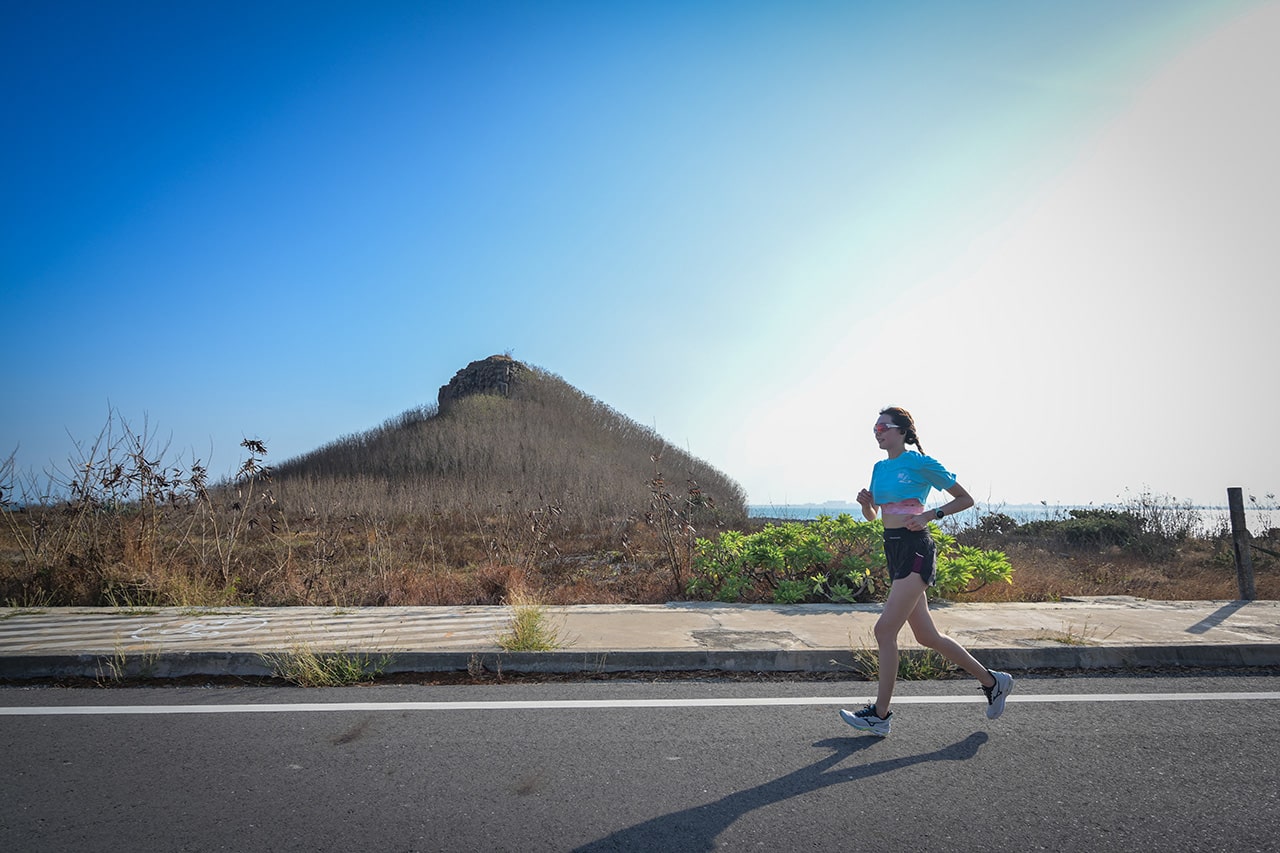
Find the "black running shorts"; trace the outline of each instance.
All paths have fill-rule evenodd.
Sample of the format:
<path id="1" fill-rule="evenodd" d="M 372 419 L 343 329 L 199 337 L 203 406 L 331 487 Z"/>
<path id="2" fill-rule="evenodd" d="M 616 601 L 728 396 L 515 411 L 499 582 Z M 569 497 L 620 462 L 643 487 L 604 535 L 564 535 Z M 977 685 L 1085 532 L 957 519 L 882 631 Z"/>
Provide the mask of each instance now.
<path id="1" fill-rule="evenodd" d="M 913 531 L 902 527 L 884 530 L 884 550 L 890 578 L 895 581 L 914 573 L 919 573 L 927 585 L 933 585 L 936 577 L 936 546 L 928 531 Z"/>

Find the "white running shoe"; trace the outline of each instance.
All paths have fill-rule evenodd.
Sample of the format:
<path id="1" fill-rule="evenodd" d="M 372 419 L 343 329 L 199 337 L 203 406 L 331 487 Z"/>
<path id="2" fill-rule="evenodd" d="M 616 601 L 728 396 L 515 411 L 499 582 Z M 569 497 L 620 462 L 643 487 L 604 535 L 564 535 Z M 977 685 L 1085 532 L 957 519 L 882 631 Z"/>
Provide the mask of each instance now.
<path id="1" fill-rule="evenodd" d="M 885 718 L 880 718 L 876 713 L 875 704 L 871 704 L 858 711 L 852 712 L 842 709 L 839 713 L 844 722 L 858 730 L 865 731 L 880 737 L 885 737 L 890 733 L 892 712 L 888 713 Z"/>
<path id="2" fill-rule="evenodd" d="M 1013 677 L 1006 672 L 988 670 L 995 680 L 994 686 L 982 688 L 988 702 L 986 713 L 987 719 L 996 719 L 1003 713 L 1006 699 L 1013 689 Z"/>

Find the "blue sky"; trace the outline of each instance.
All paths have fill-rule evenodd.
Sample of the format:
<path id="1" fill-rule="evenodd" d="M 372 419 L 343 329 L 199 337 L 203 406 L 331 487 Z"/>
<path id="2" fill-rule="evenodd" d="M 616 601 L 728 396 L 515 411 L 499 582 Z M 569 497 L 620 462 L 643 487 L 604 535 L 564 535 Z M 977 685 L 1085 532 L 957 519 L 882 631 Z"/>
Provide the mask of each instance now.
<path id="1" fill-rule="evenodd" d="M 1265 439 L 1280 433 L 1274 386 L 1277 252 L 1269 233 L 1280 212 L 1275 109 L 1280 3 L 1086 0 L 1074 3 L 585 3 L 10 3 L 0 15 L 0 71 L 3 81 L 0 259 L 7 369 L 1 374 L 0 457 L 16 447 L 18 468 L 38 472 L 95 437 L 110 407 L 221 473 L 236 465 L 241 437 L 262 438 L 278 462 L 427 402 L 467 362 L 503 351 L 551 371 L 739 479 L 756 504 L 852 499 L 879 455 L 869 427 L 884 404 L 914 410 L 927 448 L 983 501 L 1107 502 L 1139 489 L 1216 502 L 1232 484 L 1260 494 L 1280 489 L 1280 463 Z"/>

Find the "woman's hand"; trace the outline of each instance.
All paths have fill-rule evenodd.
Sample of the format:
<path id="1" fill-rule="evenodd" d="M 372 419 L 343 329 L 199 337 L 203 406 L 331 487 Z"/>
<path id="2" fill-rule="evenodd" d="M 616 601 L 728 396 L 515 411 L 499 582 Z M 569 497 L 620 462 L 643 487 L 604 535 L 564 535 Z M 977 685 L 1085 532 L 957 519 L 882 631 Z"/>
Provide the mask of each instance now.
<path id="1" fill-rule="evenodd" d="M 864 518 L 869 521 L 874 521 L 876 517 L 878 509 L 874 502 L 872 493 L 867 489 L 862 489 L 857 496 L 857 500 L 861 507 Z"/>
<path id="2" fill-rule="evenodd" d="M 925 531 L 928 527 L 928 514 L 922 513 L 910 517 L 904 526 L 908 529 L 914 531 Z"/>

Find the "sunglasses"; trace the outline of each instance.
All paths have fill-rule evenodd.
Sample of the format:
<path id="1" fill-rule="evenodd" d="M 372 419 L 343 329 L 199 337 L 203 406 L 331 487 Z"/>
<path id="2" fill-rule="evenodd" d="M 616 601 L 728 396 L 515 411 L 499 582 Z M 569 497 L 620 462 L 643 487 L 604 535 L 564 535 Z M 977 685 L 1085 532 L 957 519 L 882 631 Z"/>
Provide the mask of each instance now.
<path id="1" fill-rule="evenodd" d="M 875 433 L 878 434 L 884 433 L 890 429 L 900 429 L 896 425 L 890 424 L 876 423 L 873 428 Z"/>

